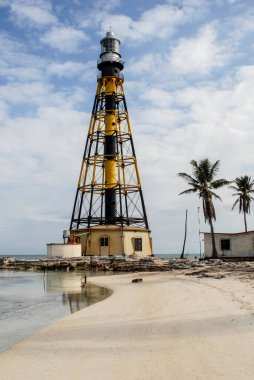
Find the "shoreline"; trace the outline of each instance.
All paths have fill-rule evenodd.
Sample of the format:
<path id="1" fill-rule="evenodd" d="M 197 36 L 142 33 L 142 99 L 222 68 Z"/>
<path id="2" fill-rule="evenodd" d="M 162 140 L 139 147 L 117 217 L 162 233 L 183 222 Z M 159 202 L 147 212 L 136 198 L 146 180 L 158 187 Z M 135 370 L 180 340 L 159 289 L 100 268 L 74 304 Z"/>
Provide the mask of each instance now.
<path id="1" fill-rule="evenodd" d="M 254 309 L 253 282 L 244 282 L 237 278 L 198 278 L 198 274 L 190 276 L 175 272 L 137 273 L 106 277 L 93 277 L 91 283 L 111 289 L 114 293 L 104 300 L 54 323 L 14 346 L 0 355 L 1 379 L 67 379 L 123 380 L 144 379 L 174 379 L 181 380 L 216 379 L 245 380 L 253 378 Z M 136 284 L 131 283 L 132 278 L 143 278 L 143 282 Z"/>
<path id="2" fill-rule="evenodd" d="M 250 267 L 254 272 L 254 261 L 236 258 L 233 261 L 232 258 L 223 258 L 204 260 L 206 259 L 188 258 L 171 258 L 169 259 L 153 257 L 147 257 L 139 259 L 135 259 L 127 257 L 109 256 L 85 256 L 78 258 L 30 259 L 20 259 L 13 257 L 6 257 L 0 258 L 0 270 L 28 271 L 35 272 L 66 271 L 90 271 L 95 273 L 99 271 L 103 272 L 124 273 L 147 272 L 167 272 L 177 270 L 199 270 L 202 272 L 221 271 L 227 274 L 234 271 L 243 272 L 249 271 Z"/>
<path id="3" fill-rule="evenodd" d="M 60 319 L 101 300 L 107 297 L 110 293 L 104 288 L 89 284 L 85 285 L 85 277 L 89 274 L 82 272 L 78 272 L 52 271 L 44 273 L 39 272 L 17 271 L 0 271 L 0 282 L 1 286 L 0 291 L 0 352 L 3 352 L 12 346 L 41 329 Z M 91 277 L 93 274 L 89 273 Z"/>

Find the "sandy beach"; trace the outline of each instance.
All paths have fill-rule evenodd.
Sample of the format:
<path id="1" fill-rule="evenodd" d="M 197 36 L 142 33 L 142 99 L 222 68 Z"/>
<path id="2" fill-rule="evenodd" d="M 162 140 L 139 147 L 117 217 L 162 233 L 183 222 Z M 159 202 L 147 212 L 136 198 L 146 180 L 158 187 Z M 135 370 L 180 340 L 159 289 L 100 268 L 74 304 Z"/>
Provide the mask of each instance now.
<path id="1" fill-rule="evenodd" d="M 200 278 L 172 272 L 148 273 L 101 277 L 90 279 L 96 284 L 105 286 L 113 290 L 113 295 L 105 300 L 58 321 L 14 346 L 0 355 L 0 380 L 25 379 L 54 379 L 131 380 L 168 379 L 181 380 L 216 379 L 245 380 L 254 378 L 254 302 L 253 283 L 230 277 L 220 279 L 208 278 Z M 131 284 L 132 278 L 143 278 L 143 283 Z"/>

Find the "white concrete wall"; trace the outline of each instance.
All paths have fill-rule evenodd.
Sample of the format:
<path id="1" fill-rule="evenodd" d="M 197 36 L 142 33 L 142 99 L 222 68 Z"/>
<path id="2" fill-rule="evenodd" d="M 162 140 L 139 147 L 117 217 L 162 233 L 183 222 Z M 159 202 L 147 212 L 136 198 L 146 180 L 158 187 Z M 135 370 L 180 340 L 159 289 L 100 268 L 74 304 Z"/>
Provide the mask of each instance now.
<path id="1" fill-rule="evenodd" d="M 252 231 L 247 233 L 231 234 L 226 234 L 221 233 L 219 234 L 215 234 L 215 242 L 217 250 L 219 256 L 230 256 L 234 257 L 235 256 L 244 257 L 248 256 L 249 257 L 254 256 L 254 232 Z M 204 233 L 204 252 L 206 257 L 211 257 L 212 253 L 212 243 L 211 234 Z M 228 239 L 230 240 L 230 250 L 221 250 L 221 240 Z"/>
<path id="2" fill-rule="evenodd" d="M 63 258 L 80 257 L 81 255 L 81 244 L 61 244 L 49 243 L 51 244 L 47 244 L 47 257 L 50 258 L 58 257 L 59 258 Z"/>

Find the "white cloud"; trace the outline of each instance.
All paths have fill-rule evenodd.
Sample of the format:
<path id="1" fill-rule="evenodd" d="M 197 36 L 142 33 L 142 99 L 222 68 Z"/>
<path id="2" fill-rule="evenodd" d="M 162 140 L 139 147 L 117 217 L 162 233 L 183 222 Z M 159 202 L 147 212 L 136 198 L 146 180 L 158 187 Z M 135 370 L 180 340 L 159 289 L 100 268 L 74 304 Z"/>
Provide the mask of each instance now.
<path id="1" fill-rule="evenodd" d="M 105 11 L 111 11 L 115 8 L 119 7 L 121 4 L 122 0 L 93 0 L 92 4 L 95 8 L 104 10 Z"/>
<path id="2" fill-rule="evenodd" d="M 169 61 L 170 67 L 177 73 L 185 75 L 191 74 L 202 75 L 208 75 L 213 69 L 224 66 L 229 59 L 230 53 L 226 48 L 224 44 L 221 44 L 217 41 L 216 26 L 207 25 L 201 29 L 196 37 L 192 38 L 181 38 L 176 47 L 172 49 Z"/>
<path id="3" fill-rule="evenodd" d="M 227 3 L 231 5 L 241 1 L 242 0 L 218 0 L 216 1 L 220 4 L 227 4 Z"/>
<path id="4" fill-rule="evenodd" d="M 47 64 L 46 58 L 36 56 L 26 52 L 26 48 L 23 44 L 19 43 L 12 38 L 6 34 L 0 34 L 0 43 L 1 47 L 0 56 L 0 74 L 5 80 L 14 81 L 37 81 L 43 79 L 43 72 L 44 68 Z"/>
<path id="5" fill-rule="evenodd" d="M 62 63 L 60 61 L 59 63 L 55 62 L 51 63 L 48 67 L 47 70 L 50 75 L 55 75 L 61 77 L 69 77 L 76 76 L 79 72 L 82 76 L 85 75 L 89 76 L 89 73 L 95 71 L 95 64 L 93 61 L 89 61 L 85 63 L 76 62 L 72 61 L 67 61 Z"/>
<path id="6" fill-rule="evenodd" d="M 46 0 L 10 0 L 5 2 L 5 5 L 9 5 L 12 13 L 16 19 L 20 23 L 26 21 L 30 22 L 36 25 L 44 26 L 52 24 L 57 23 L 57 19 L 55 15 L 52 14 L 52 10 L 50 2 Z"/>
<path id="7" fill-rule="evenodd" d="M 140 77 L 144 78 L 148 75 L 163 86 L 165 81 L 170 81 L 170 86 L 180 85 L 179 80 L 191 78 L 200 78 L 211 74 L 212 71 L 222 67 L 229 63 L 233 55 L 232 53 L 234 49 L 228 40 L 224 41 L 219 40 L 219 36 L 216 30 L 217 24 L 206 24 L 198 32 L 196 36 L 189 38 L 182 38 L 176 42 L 175 46 L 168 49 L 164 52 L 158 53 L 146 53 L 142 56 L 131 59 L 126 71 L 135 77 Z"/>
<path id="8" fill-rule="evenodd" d="M 250 8 L 244 13 L 238 15 L 228 20 L 227 19 L 226 27 L 230 29 L 231 31 L 231 36 L 234 41 L 235 39 L 235 43 L 239 43 L 245 36 L 254 31 L 254 25 L 253 21 L 254 15 L 254 9 Z"/>
<path id="9" fill-rule="evenodd" d="M 146 53 L 141 57 L 137 58 L 137 57 L 131 59 L 126 69 L 126 71 L 130 73 L 131 74 L 137 75 L 139 76 L 143 74 L 149 73 L 153 76 L 156 72 L 161 71 L 161 68 L 165 67 L 165 60 L 163 56 L 163 54 L 158 54 Z"/>
<path id="10" fill-rule="evenodd" d="M 10 5 L 10 0 L 1 0 L 0 5 L 0 7 L 6 7 Z"/>
<path id="11" fill-rule="evenodd" d="M 173 99 L 172 100 L 172 95 L 167 91 L 164 90 L 160 87 L 150 87 L 146 89 L 147 90 L 141 92 L 139 96 L 142 100 L 146 101 L 150 101 L 154 106 L 157 106 L 161 108 L 165 107 L 169 107 L 172 103 Z"/>
<path id="12" fill-rule="evenodd" d="M 8 84 L 1 86 L 0 93 L 0 99 L 10 104 L 15 105 L 24 103 L 29 104 L 38 105 L 43 103 L 47 99 L 50 92 L 51 86 L 41 82 L 23 83 L 13 82 Z"/>
<path id="13" fill-rule="evenodd" d="M 0 75 L 6 78 L 6 79 L 13 80 L 17 79 L 21 81 L 35 81 L 39 79 L 42 79 L 42 72 L 40 69 L 33 67 L 7 67 L 1 68 L 0 66 Z"/>
<path id="14" fill-rule="evenodd" d="M 109 27 L 110 24 L 119 38 L 127 42 L 132 41 L 142 42 L 149 40 L 163 39 L 173 34 L 179 26 L 192 21 L 200 16 L 207 7 L 207 2 L 193 1 L 189 2 L 184 2 L 184 6 L 179 6 L 168 4 L 156 5 L 155 7 L 143 12 L 137 22 L 128 16 L 119 14 L 117 15 L 107 15 L 104 13 L 100 15 L 97 15 L 97 19 L 100 19 L 101 28 L 104 33 Z"/>
<path id="15" fill-rule="evenodd" d="M 15 218 L 52 221 L 52 213 L 57 220 L 63 220 L 62 215 L 67 206 L 66 213 L 71 212 L 72 196 L 66 194 L 74 192 L 78 176 L 84 141 L 83 142 L 84 117 L 88 125 L 88 118 L 84 112 L 79 112 L 72 108 L 69 101 L 62 99 L 62 105 L 65 101 L 65 106 L 46 106 L 38 108 L 36 115 L 15 117 L 9 115 L 0 129 L 1 143 L 0 141 L 1 151 L 0 164 L 2 169 L 0 181 L 2 190 L 9 185 L 9 201 L 1 205 L 2 214 L 9 213 L 11 208 L 15 208 Z M 15 191 L 18 187 L 19 196 L 15 198 Z M 68 178 L 65 184 L 63 178 Z M 52 103 L 50 98 L 48 103 Z"/>
<path id="16" fill-rule="evenodd" d="M 82 42 L 87 40 L 88 36 L 83 32 L 79 30 L 75 29 L 71 27 L 53 27 L 50 31 L 46 33 L 41 37 L 41 41 L 46 44 L 62 52 L 67 53 L 73 53 L 78 51 Z"/>
<path id="17" fill-rule="evenodd" d="M 8 118 L 9 111 L 8 106 L 5 101 L 0 100 L 0 121 L 1 125 L 4 125 L 5 120 Z"/>

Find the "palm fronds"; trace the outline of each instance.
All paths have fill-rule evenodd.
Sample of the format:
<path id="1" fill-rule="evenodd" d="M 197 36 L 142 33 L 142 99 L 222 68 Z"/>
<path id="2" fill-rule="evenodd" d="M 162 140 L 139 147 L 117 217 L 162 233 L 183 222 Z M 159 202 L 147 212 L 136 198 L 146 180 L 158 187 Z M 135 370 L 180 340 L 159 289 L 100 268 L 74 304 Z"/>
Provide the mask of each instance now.
<path id="1" fill-rule="evenodd" d="M 225 179 L 214 179 L 218 173 L 220 165 L 220 161 L 218 159 L 215 163 L 211 163 L 208 158 L 198 161 L 192 159 L 190 162 L 192 169 L 192 175 L 182 172 L 177 174 L 187 182 L 190 187 L 179 194 L 180 195 L 184 194 L 197 193 L 200 199 L 202 199 L 203 211 L 205 222 L 209 222 L 211 229 L 213 248 L 212 257 L 218 257 L 216 248 L 215 243 L 214 233 L 212 220 L 216 220 L 215 208 L 213 203 L 213 199 L 221 200 L 221 198 L 213 191 L 231 183 Z"/>
<path id="2" fill-rule="evenodd" d="M 234 191 L 233 196 L 237 196 L 238 198 L 234 203 L 232 207 L 232 211 L 238 204 L 239 208 L 239 213 L 243 213 L 244 215 L 245 232 L 247 232 L 247 227 L 246 214 L 250 214 L 250 206 L 251 202 L 254 198 L 252 195 L 254 192 L 254 180 L 252 180 L 250 176 L 245 175 L 245 176 L 236 177 L 234 181 L 233 180 L 234 185 L 228 187 Z"/>

